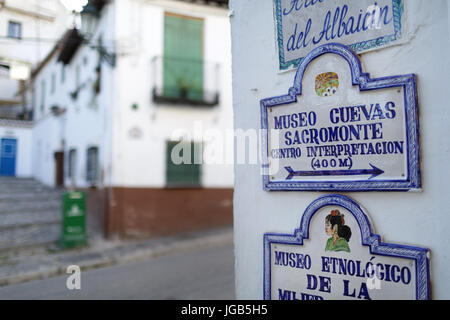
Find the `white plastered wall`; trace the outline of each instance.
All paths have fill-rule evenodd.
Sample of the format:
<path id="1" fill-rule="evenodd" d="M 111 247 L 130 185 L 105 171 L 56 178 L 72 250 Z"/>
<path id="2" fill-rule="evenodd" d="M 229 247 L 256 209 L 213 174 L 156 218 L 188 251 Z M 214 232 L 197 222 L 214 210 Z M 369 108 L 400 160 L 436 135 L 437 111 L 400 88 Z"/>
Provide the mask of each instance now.
<path id="1" fill-rule="evenodd" d="M 407 0 L 406 5 L 408 43 L 360 55 L 364 70 L 374 77 L 417 73 L 420 116 L 421 163 L 423 191 L 419 193 L 381 192 L 344 193 L 363 205 L 372 219 L 375 230 L 386 242 L 415 245 L 431 249 L 431 265 L 432 299 L 450 299 L 450 276 L 448 272 L 450 256 L 448 231 L 450 227 L 450 210 L 447 202 L 449 191 L 450 169 L 445 165 L 450 157 L 450 110 L 445 79 L 450 70 L 450 27 L 448 1 L 442 0 L 431 1 Z M 263 234 L 267 232 L 282 233 L 292 233 L 299 225 L 302 214 L 310 203 L 328 192 L 264 192 L 259 165 L 235 165 L 234 224 L 235 228 L 236 288 L 238 299 L 261 299 L 263 295 Z M 292 85 L 295 71 L 281 73 L 277 72 L 278 60 L 274 28 L 273 1 L 250 0 L 246 1 L 232 0 L 229 8 L 235 13 L 231 19 L 232 31 L 234 122 L 236 128 L 249 129 L 260 129 L 260 99 L 285 94 Z"/>
<path id="2" fill-rule="evenodd" d="M 184 136 L 197 141 L 195 137 L 198 132 L 214 129 L 223 134 L 227 130 L 232 131 L 231 70 L 230 29 L 226 10 L 195 5 L 174 1 L 136 1 L 116 1 L 116 29 L 119 57 L 115 76 L 117 88 L 121 90 L 115 90 L 115 105 L 113 138 L 114 144 L 114 166 L 113 177 L 114 185 L 130 187 L 150 187 L 159 188 L 165 186 L 166 150 L 166 141 L 176 138 L 175 132 L 184 132 Z M 164 105 L 157 106 L 152 100 L 152 92 L 154 81 L 154 70 L 152 70 L 152 58 L 163 56 L 164 11 L 189 16 L 204 18 L 204 60 L 210 63 L 219 63 L 221 69 L 218 71 L 219 81 L 220 104 L 210 109 L 179 107 Z M 227 149 L 228 164 L 202 165 L 202 186 L 207 187 L 222 187 L 231 188 L 233 184 L 232 146 Z M 137 110 L 132 109 L 132 104 L 137 104 Z"/>

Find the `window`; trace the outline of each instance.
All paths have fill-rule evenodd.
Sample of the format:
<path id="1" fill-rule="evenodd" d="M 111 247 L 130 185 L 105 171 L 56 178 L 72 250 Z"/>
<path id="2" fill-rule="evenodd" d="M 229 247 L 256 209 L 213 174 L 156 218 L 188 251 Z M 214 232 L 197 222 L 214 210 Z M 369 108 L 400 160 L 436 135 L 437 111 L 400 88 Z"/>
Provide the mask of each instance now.
<path id="1" fill-rule="evenodd" d="M 88 183 L 94 184 L 97 182 L 98 174 L 98 148 L 96 147 L 90 147 L 92 148 L 88 148 L 87 152 L 86 179 Z"/>
<path id="2" fill-rule="evenodd" d="M 203 19 L 187 17 L 169 13 L 166 13 L 164 19 L 164 49 L 163 72 L 163 84 L 164 96 L 174 98 L 178 98 L 200 100 L 203 98 Z"/>
<path id="3" fill-rule="evenodd" d="M 52 73 L 51 78 L 51 94 L 53 94 L 55 92 L 56 88 L 56 74 L 54 73 Z"/>
<path id="4" fill-rule="evenodd" d="M 63 64 L 61 64 L 61 83 L 64 83 L 65 81 L 65 70 L 66 72 L 65 68 L 65 65 Z"/>
<path id="5" fill-rule="evenodd" d="M 45 104 L 46 87 L 46 85 L 45 80 L 42 80 L 41 85 L 41 103 L 40 108 L 41 112 L 44 112 Z"/>
<path id="6" fill-rule="evenodd" d="M 22 27 L 21 23 L 16 22 L 12 21 L 9 21 L 8 26 L 8 36 L 9 38 L 13 38 L 20 39 L 22 36 Z"/>
<path id="7" fill-rule="evenodd" d="M 81 90 L 80 83 L 80 67 L 78 64 L 75 68 L 75 89 L 71 94 L 72 99 L 75 100 L 78 98 L 79 91 Z"/>
<path id="8" fill-rule="evenodd" d="M 78 90 L 80 85 L 80 67 L 81 66 L 77 65 L 75 71 L 75 80 L 76 90 Z"/>
<path id="9" fill-rule="evenodd" d="M 101 90 L 101 70 L 102 58 L 102 54 L 99 50 L 98 55 L 98 60 L 97 65 L 95 71 L 96 71 L 96 75 L 94 85 L 94 90 L 95 94 L 99 94 Z M 99 48 L 103 48 L 103 40 L 102 36 L 100 36 L 97 41 L 98 42 L 98 46 Z"/>
<path id="10" fill-rule="evenodd" d="M 72 182 L 73 181 L 76 175 L 76 165 L 77 153 L 76 149 L 71 149 L 70 151 L 69 149 L 68 163 L 68 167 L 67 174 L 68 178 L 72 178 Z"/>
<path id="11" fill-rule="evenodd" d="M 168 187 L 199 187 L 201 184 L 201 164 L 194 164 L 200 162 L 201 152 L 201 144 L 190 142 L 174 142 L 167 142 L 166 149 L 166 182 Z M 181 159 L 172 159 L 172 152 L 174 156 L 179 156 Z M 188 163 L 179 163 L 182 158 Z"/>
<path id="12" fill-rule="evenodd" d="M 32 87 L 31 90 L 31 98 L 32 110 L 32 114 L 36 114 L 36 92 L 35 87 Z M 31 119 L 32 121 L 32 116 Z"/>

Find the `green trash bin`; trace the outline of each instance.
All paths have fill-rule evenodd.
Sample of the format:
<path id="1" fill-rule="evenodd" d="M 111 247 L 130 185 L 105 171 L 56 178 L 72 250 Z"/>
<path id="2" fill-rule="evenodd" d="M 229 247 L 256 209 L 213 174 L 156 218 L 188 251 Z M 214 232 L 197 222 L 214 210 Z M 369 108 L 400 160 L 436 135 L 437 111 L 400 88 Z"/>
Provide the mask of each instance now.
<path id="1" fill-rule="evenodd" d="M 63 194 L 62 216 L 62 225 L 61 248 L 69 248 L 87 245 L 86 224 L 86 197 L 84 192 L 78 191 L 71 191 Z"/>

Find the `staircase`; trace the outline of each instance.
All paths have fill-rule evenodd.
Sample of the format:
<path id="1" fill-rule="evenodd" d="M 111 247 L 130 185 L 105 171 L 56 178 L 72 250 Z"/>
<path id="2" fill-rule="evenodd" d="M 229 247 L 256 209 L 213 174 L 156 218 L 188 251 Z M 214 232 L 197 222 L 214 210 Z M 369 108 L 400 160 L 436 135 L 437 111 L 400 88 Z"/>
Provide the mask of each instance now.
<path id="1" fill-rule="evenodd" d="M 54 189 L 47 187 L 32 179 L 25 179 L 6 177 L 0 177 L 0 253 L 3 252 L 35 247 L 40 247 L 56 243 L 59 240 L 61 232 L 61 210 L 63 189 Z"/>

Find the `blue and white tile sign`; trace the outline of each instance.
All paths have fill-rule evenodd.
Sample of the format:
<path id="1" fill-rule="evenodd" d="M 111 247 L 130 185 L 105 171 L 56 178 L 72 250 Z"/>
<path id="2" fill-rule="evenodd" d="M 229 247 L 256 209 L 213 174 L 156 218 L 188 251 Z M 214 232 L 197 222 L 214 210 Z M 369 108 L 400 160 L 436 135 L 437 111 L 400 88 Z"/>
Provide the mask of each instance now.
<path id="1" fill-rule="evenodd" d="M 337 42 L 350 46 L 357 53 L 384 47 L 402 42 L 402 37 L 404 22 L 403 0 L 278 0 L 274 0 L 274 8 L 277 32 L 277 37 L 279 56 L 279 70 L 284 70 L 297 67 L 306 54 L 313 49 L 326 43 Z"/>
<path id="2" fill-rule="evenodd" d="M 391 299 L 426 300 L 430 299 L 430 274 L 429 249 L 382 242 L 380 236 L 375 234 L 367 215 L 359 204 L 347 197 L 340 195 L 326 195 L 311 203 L 304 212 L 299 228 L 292 234 L 264 234 L 264 288 L 263 297 L 267 300 L 310 300 L 351 299 L 366 300 Z"/>
<path id="3" fill-rule="evenodd" d="M 299 65 L 293 84 L 286 95 L 272 97 L 261 100 L 262 152 L 263 182 L 265 190 L 284 190 L 401 191 L 418 190 L 421 186 L 419 160 L 419 134 L 416 87 L 416 78 L 414 74 L 410 74 L 372 79 L 368 74 L 363 72 L 358 56 L 347 46 L 340 44 L 325 44 L 310 51 Z"/>

